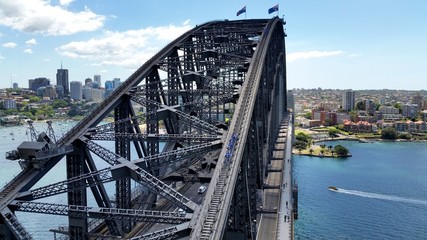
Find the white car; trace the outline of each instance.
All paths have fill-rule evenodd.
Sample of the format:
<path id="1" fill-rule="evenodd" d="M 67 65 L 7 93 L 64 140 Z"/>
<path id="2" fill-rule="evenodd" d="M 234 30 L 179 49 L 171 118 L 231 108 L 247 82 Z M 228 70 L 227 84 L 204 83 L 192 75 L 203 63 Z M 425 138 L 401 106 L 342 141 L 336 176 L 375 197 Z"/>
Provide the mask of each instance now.
<path id="1" fill-rule="evenodd" d="M 201 194 L 205 192 L 207 188 L 206 186 L 200 186 L 198 190 L 198 193 Z"/>
<path id="2" fill-rule="evenodd" d="M 178 212 L 180 215 L 185 215 L 186 213 L 186 211 L 181 208 L 180 209 L 179 207 Z"/>

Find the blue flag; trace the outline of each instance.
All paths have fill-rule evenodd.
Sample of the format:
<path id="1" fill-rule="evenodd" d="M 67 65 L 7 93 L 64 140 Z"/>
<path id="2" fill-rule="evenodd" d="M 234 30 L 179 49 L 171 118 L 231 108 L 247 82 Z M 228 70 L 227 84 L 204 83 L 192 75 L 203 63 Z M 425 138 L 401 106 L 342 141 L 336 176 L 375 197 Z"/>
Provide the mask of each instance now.
<path id="1" fill-rule="evenodd" d="M 239 15 L 246 12 L 246 6 L 245 6 L 237 12 L 236 16 L 240 16 Z"/>
<path id="2" fill-rule="evenodd" d="M 274 12 L 279 11 L 279 5 L 278 4 L 276 5 L 271 8 L 269 8 L 268 13 L 270 14 Z"/>

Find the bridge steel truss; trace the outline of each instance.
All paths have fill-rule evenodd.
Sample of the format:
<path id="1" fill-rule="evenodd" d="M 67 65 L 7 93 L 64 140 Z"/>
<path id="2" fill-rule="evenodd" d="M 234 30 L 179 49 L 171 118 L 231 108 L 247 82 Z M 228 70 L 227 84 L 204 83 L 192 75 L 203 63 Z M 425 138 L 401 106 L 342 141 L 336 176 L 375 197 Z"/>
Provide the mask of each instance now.
<path id="1" fill-rule="evenodd" d="M 42 168 L 29 166 L 9 182 L 0 192 L 0 239 L 33 239 L 14 213 L 18 211 L 68 216 L 69 225 L 65 233 L 72 239 L 89 239 L 98 233 L 93 231 L 101 226 L 111 235 L 135 239 L 173 239 L 186 236 L 192 239 L 218 239 L 232 237 L 244 239 L 256 239 L 258 208 L 261 202 L 259 191 L 264 188 L 263 180 L 267 174 L 279 123 L 284 117 L 286 109 L 286 77 L 283 20 L 277 18 L 230 21 L 214 21 L 197 26 L 170 43 L 144 64 L 95 109 L 58 141 L 58 146 L 73 146 L 73 151 L 64 155 L 51 157 Z M 202 203 L 196 203 L 161 178 L 191 165 L 197 180 L 199 175 L 208 176 L 209 186 Z M 161 199 L 183 209 L 185 213 L 173 211 L 175 207 L 157 211 L 151 204 L 133 210 L 133 181 L 144 189 L 139 197 L 155 203 L 156 199 Z M 59 162 L 66 160 L 66 180 L 35 188 L 35 184 Z M 137 224 L 135 223 L 165 223 L 165 229 L 143 231 L 135 236 L 129 234 Z M 65 193 L 67 197 L 64 203 L 43 203 L 44 198 Z M 88 207 L 88 189 L 94 198 L 98 207 Z M 111 194 L 103 184 L 115 181 L 115 191 Z M 199 164 L 211 154 L 215 156 L 214 161 L 207 165 Z M 101 219 L 101 225 L 95 228 L 89 219 Z M 98 161 L 103 161 L 110 167 L 98 169 Z M 102 122 L 108 116 L 113 116 L 115 122 L 109 123 Z M 159 131 L 160 125 L 166 129 L 165 134 Z"/>

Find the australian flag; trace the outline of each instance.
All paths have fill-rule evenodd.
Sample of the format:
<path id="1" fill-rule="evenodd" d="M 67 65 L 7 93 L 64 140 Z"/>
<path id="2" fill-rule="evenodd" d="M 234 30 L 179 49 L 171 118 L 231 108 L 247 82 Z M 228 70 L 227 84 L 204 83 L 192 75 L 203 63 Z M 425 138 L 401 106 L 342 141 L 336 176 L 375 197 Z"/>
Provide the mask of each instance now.
<path id="1" fill-rule="evenodd" d="M 246 12 L 246 6 L 245 6 L 237 12 L 236 16 L 240 16 L 239 15 Z"/>
<path id="2" fill-rule="evenodd" d="M 279 11 L 279 5 L 278 4 L 276 5 L 271 8 L 269 8 L 268 13 L 270 14 L 274 12 Z"/>

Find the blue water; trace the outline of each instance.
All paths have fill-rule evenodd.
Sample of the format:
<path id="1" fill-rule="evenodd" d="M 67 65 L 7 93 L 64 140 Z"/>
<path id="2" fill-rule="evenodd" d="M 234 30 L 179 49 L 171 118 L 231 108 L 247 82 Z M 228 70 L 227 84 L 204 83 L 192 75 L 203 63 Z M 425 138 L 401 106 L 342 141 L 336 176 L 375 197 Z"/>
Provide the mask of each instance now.
<path id="1" fill-rule="evenodd" d="M 293 175 L 299 186 L 299 218 L 295 223 L 295 239 L 427 239 L 427 143 L 406 143 L 376 142 L 370 144 L 346 141 L 339 142 L 328 142 L 327 145 L 333 145 L 340 144 L 348 148 L 353 157 L 342 159 L 320 158 L 294 155 Z M 339 192 L 333 192 L 328 190 L 327 186 L 338 186 Z"/>

